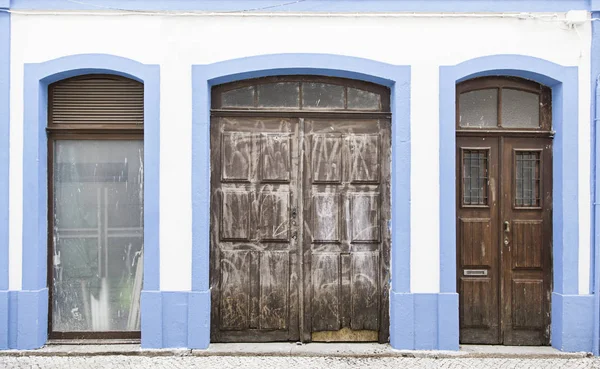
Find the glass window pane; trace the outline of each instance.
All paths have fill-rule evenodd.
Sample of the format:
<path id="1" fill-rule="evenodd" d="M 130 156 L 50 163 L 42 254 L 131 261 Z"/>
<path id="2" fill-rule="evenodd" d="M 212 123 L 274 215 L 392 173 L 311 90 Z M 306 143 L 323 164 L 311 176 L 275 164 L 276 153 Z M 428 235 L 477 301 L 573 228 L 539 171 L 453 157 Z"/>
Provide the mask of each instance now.
<path id="1" fill-rule="evenodd" d="M 142 284 L 143 244 L 143 141 L 56 140 L 54 152 L 53 199 L 55 209 L 53 235 L 55 248 L 53 258 L 53 330 L 66 332 L 83 331 L 140 331 L 140 306 L 139 301 Z"/>
<path id="2" fill-rule="evenodd" d="M 381 100 L 380 95 L 367 91 L 354 88 L 348 88 L 348 99 L 347 108 L 351 110 L 381 110 Z"/>
<path id="3" fill-rule="evenodd" d="M 476 128 L 489 127 L 497 127 L 497 97 L 497 89 L 485 89 L 462 93 L 459 97 L 459 125 L 462 127 Z"/>
<path id="4" fill-rule="evenodd" d="M 488 187 L 487 183 L 488 177 L 488 165 L 487 161 L 488 157 L 488 150 L 463 150 L 462 186 L 463 190 L 463 205 L 487 205 L 488 199 Z"/>
<path id="5" fill-rule="evenodd" d="M 223 92 L 222 97 L 221 103 L 223 107 L 246 107 L 244 108 L 254 107 L 254 86 L 249 86 L 251 87 L 246 87 Z"/>
<path id="6" fill-rule="evenodd" d="M 512 128 L 539 128 L 539 122 L 540 101 L 538 94 L 518 90 L 508 89 L 502 89 L 502 126 Z"/>
<path id="7" fill-rule="evenodd" d="M 320 83 L 304 83 L 302 87 L 303 108 L 325 108 L 344 109 L 344 86 Z"/>
<path id="8" fill-rule="evenodd" d="M 284 82 L 280 83 L 276 83 L 259 85 L 257 86 L 258 100 L 258 107 L 269 107 L 292 108 L 299 108 L 299 83 L 295 82 Z"/>
<path id="9" fill-rule="evenodd" d="M 531 152 L 523 151 L 521 152 L 516 152 L 516 158 L 515 177 L 516 181 L 515 196 L 515 207 L 538 207 L 541 205 L 540 192 L 540 152 Z"/>

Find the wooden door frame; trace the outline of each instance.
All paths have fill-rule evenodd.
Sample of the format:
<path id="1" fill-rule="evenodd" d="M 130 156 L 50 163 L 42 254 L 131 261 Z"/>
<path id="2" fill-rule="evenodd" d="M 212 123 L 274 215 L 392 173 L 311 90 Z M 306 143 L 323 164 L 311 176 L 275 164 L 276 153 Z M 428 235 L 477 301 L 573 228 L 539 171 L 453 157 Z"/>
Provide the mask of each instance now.
<path id="1" fill-rule="evenodd" d="M 497 234 L 492 236 L 496 238 L 499 253 L 497 261 L 498 278 L 499 330 L 499 340 L 504 343 L 505 322 L 503 318 L 503 311 L 502 307 L 504 296 L 505 273 L 504 266 L 506 262 L 501 252 L 504 233 L 500 231 L 502 221 L 505 217 L 505 204 L 500 194 L 504 193 L 504 185 L 500 177 L 504 167 L 503 159 L 504 153 L 504 138 L 545 139 L 553 139 L 555 134 L 552 130 L 552 92 L 550 88 L 539 83 L 521 78 L 506 76 L 491 76 L 469 79 L 456 84 L 454 129 L 455 137 L 471 137 L 492 138 L 497 140 L 498 150 L 498 193 L 499 203 L 497 209 Z M 532 128 L 506 129 L 501 126 L 501 106 L 502 102 L 501 91 L 503 87 L 538 94 L 540 99 L 540 123 L 539 128 Z M 497 109 L 498 127 L 474 128 L 461 128 L 460 123 L 459 94 L 483 89 L 497 89 Z M 455 229 L 456 242 L 455 247 L 456 256 L 455 261 L 456 291 L 459 292 L 460 280 L 460 233 Z M 550 276 L 549 293 L 553 292 L 553 237 L 550 233 L 550 241 L 547 247 L 550 259 L 547 272 Z M 458 183 L 460 179 L 458 174 L 462 172 L 460 167 L 455 165 L 455 217 L 458 213 L 459 205 L 459 196 L 461 189 Z M 551 329 L 551 313 L 552 304 L 549 299 L 547 325 Z M 542 181 L 552 183 L 553 178 L 542 177 Z M 453 152 L 457 151 L 456 140 Z M 550 218 L 552 221 L 552 213 L 550 209 Z M 459 337 L 460 335 L 460 320 L 459 322 Z M 554 223 L 549 226 L 553 229 Z"/>
<path id="2" fill-rule="evenodd" d="M 213 129 L 213 119 L 220 117 L 241 117 L 254 118 L 275 117 L 296 118 L 300 120 L 299 141 L 299 148 L 304 146 L 304 137 L 303 122 L 304 118 L 355 119 L 377 119 L 387 121 L 391 129 L 391 94 L 389 89 L 385 86 L 359 80 L 313 75 L 276 75 L 274 76 L 242 80 L 226 84 L 214 86 L 211 90 L 210 130 Z M 221 94 L 228 90 L 265 83 L 276 83 L 281 81 L 335 83 L 376 93 L 381 96 L 381 111 L 321 110 L 303 110 L 300 102 L 300 109 L 266 109 L 262 108 L 238 109 L 233 108 L 222 109 L 221 104 Z M 381 343 L 389 342 L 390 324 L 389 303 L 390 305 L 389 286 L 391 263 L 391 239 L 390 228 L 386 226 L 391 218 L 391 186 L 390 181 L 385 182 L 382 178 L 382 195 L 388 198 L 382 205 L 388 204 L 389 209 L 382 212 L 380 222 L 381 229 L 380 264 L 379 276 L 380 280 L 380 326 L 378 340 Z M 304 325 L 306 306 L 303 300 L 306 290 L 303 266 L 303 231 L 298 231 L 298 237 L 300 259 L 298 266 L 300 270 L 299 277 L 299 318 L 300 338 L 301 342 L 311 342 L 310 333 L 306 324 Z M 380 163 L 389 158 L 388 167 L 392 165 L 390 152 L 380 156 Z M 302 210 L 304 193 L 299 193 L 297 208 Z M 209 265 L 212 265 L 212 246 L 209 245 Z M 212 271 L 209 267 L 209 285 L 213 280 Z M 212 195 L 213 186 L 211 181 L 209 190 Z M 212 139 L 208 149 L 212 152 Z M 302 220 L 302 213 L 297 211 Z M 299 162 L 300 171 L 303 164 Z M 303 191 L 301 183 L 298 188 Z M 299 183 L 303 182 L 299 175 Z M 213 329 L 211 324 L 211 338 Z"/>

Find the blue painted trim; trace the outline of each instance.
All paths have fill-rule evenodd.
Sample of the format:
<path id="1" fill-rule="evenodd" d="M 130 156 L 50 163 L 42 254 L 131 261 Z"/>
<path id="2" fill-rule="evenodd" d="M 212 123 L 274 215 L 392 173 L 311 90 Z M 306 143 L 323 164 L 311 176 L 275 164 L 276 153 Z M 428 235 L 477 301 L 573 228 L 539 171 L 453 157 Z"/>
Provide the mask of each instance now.
<path id="1" fill-rule="evenodd" d="M 74 76 L 92 73 L 104 73 L 120 75 L 137 80 L 144 83 L 144 254 L 144 291 L 159 290 L 159 159 L 160 155 L 159 132 L 160 75 L 158 65 L 146 65 L 133 60 L 111 55 L 99 54 L 83 54 L 64 57 L 41 63 L 24 64 L 24 133 L 23 184 L 23 290 L 39 290 L 47 287 L 47 140 L 45 130 L 47 123 L 47 86 L 56 81 Z M 46 299 L 44 308 L 47 316 L 48 303 Z"/>
<path id="2" fill-rule="evenodd" d="M 204 349 L 208 348 L 210 341 L 209 336 L 204 333 L 210 331 L 210 292 L 180 291 L 175 292 L 169 291 L 142 291 L 142 305 L 146 307 L 142 312 L 142 348 L 177 348 Z"/>
<path id="3" fill-rule="evenodd" d="M 392 337 L 391 346 L 397 349 L 410 350 L 459 350 L 458 337 L 458 294 L 454 293 L 429 294 L 411 293 L 397 293 L 391 292 L 391 305 L 393 320 L 391 325 L 393 329 L 401 333 Z"/>
<path id="4" fill-rule="evenodd" d="M 485 0 L 389 0 L 347 0 L 343 1 L 329 0 L 309 0 L 301 2 L 284 2 L 276 0 L 173 0 L 169 1 L 155 0 L 89 0 L 80 3 L 63 0 L 12 0 L 11 9 L 29 9 L 38 10 L 42 9 L 63 10 L 104 10 L 108 9 L 125 10 L 173 10 L 189 11 L 193 10 L 202 11 L 249 11 L 288 12 L 292 11 L 303 12 L 446 12 L 557 12 L 572 10 L 587 10 L 599 8 L 598 0 L 500 0 L 493 1 Z"/>
<path id="5" fill-rule="evenodd" d="M 592 255 L 592 259 L 591 288 L 594 294 L 594 329 L 592 350 L 595 356 L 600 354 L 600 172 L 598 165 L 600 162 L 600 131 L 599 127 L 600 119 L 600 57 L 600 23 L 592 22 L 591 64 L 592 98 L 593 103 L 591 109 L 591 134 L 592 141 L 591 145 L 592 151 L 591 163 L 592 193 L 592 245 L 591 249 Z M 593 12 L 591 18 L 596 18 L 600 16 L 600 12 Z"/>
<path id="6" fill-rule="evenodd" d="M 33 349 L 41 347 L 45 344 L 47 338 L 48 316 L 48 288 L 43 288 L 38 290 L 16 291 L 9 291 L 9 311 L 8 348 L 13 349 Z"/>
<path id="7" fill-rule="evenodd" d="M 565 295 L 553 292 L 552 297 L 552 336 L 551 343 L 553 347 L 563 351 L 580 352 L 592 352 L 593 348 L 592 336 L 594 328 L 594 314 L 599 313 L 594 308 L 594 295 Z"/>
<path id="8" fill-rule="evenodd" d="M 410 288 L 410 127 L 410 66 L 396 66 L 365 59 L 337 55 L 315 54 L 274 54 L 232 60 L 206 65 L 193 65 L 192 70 L 193 88 L 192 92 L 193 106 L 192 129 L 192 223 L 192 291 L 209 292 L 209 265 L 210 185 L 208 180 L 210 176 L 209 165 L 210 143 L 209 136 L 210 114 L 210 88 L 215 85 L 239 80 L 276 75 L 287 75 L 310 74 L 358 79 L 376 83 L 390 87 L 392 94 L 392 222 L 392 258 L 391 265 L 392 275 L 391 284 L 393 292 L 409 292 Z M 403 327 L 397 326 L 398 330 L 392 329 L 391 336 L 393 342 L 398 335 L 403 335 Z M 209 336 L 209 327 L 207 324 L 202 338 L 206 340 Z"/>
<path id="9" fill-rule="evenodd" d="M 9 291 L 0 291 L 0 350 L 9 349 Z"/>
<path id="10" fill-rule="evenodd" d="M 10 37 L 11 31 L 10 14 L 6 13 L 0 12 L 0 291 L 9 289 L 9 265 L 8 261 L 9 255 L 8 219 L 9 213 L 9 137 L 10 115 Z"/>
<path id="11" fill-rule="evenodd" d="M 441 292 L 456 292 L 455 161 L 455 86 L 459 81 L 486 75 L 498 75 L 517 76 L 533 80 L 552 88 L 553 102 L 553 128 L 556 132 L 553 147 L 553 263 L 554 293 L 564 295 L 578 293 L 578 172 L 578 67 L 565 67 L 541 59 L 519 55 L 493 55 L 470 60 L 457 65 L 440 67 L 440 255 L 440 284 Z M 552 320 L 552 340 L 558 339 L 555 335 L 560 334 L 560 320 Z M 559 302 L 552 301 L 553 315 Z"/>

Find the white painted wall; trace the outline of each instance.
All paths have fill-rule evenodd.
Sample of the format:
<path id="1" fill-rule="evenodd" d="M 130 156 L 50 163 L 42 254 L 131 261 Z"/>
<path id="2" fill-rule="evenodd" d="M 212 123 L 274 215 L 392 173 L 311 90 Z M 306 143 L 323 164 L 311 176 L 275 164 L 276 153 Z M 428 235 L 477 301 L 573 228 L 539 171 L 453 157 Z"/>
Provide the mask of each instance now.
<path id="1" fill-rule="evenodd" d="M 327 53 L 356 56 L 389 63 L 412 66 L 411 105 L 412 162 L 411 173 L 411 291 L 416 292 L 439 292 L 439 161 L 438 156 L 439 88 L 439 65 L 453 65 L 472 58 L 494 54 L 520 54 L 538 57 L 563 65 L 579 66 L 580 86 L 579 147 L 580 293 L 589 293 L 590 239 L 589 118 L 590 88 L 589 69 L 590 25 L 581 26 L 578 33 L 555 22 L 512 19 L 461 19 L 370 17 L 240 17 L 109 15 L 34 15 L 12 14 L 10 174 L 10 289 L 21 288 L 23 89 L 23 64 L 45 61 L 63 56 L 81 53 L 107 53 L 161 66 L 161 163 L 160 196 L 161 290 L 189 290 L 191 286 L 191 66 L 254 55 L 277 53 Z"/>

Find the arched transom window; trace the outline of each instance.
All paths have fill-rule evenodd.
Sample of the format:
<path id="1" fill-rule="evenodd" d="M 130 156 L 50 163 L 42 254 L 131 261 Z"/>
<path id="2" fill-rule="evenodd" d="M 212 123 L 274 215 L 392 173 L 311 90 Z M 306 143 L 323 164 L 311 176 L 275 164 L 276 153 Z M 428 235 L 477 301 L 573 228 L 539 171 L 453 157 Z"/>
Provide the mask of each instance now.
<path id="1" fill-rule="evenodd" d="M 280 76 L 254 79 L 217 86 L 212 90 L 212 110 L 299 110 L 365 112 L 390 112 L 389 91 L 386 87 L 370 83 L 348 79 L 313 76 Z"/>
<path id="2" fill-rule="evenodd" d="M 457 130 L 464 130 L 477 129 L 494 130 L 498 129 L 507 130 L 538 130 L 547 131 L 551 129 L 551 92 L 549 88 L 532 81 L 517 78 L 501 77 L 483 77 L 466 81 L 457 85 Z"/>

